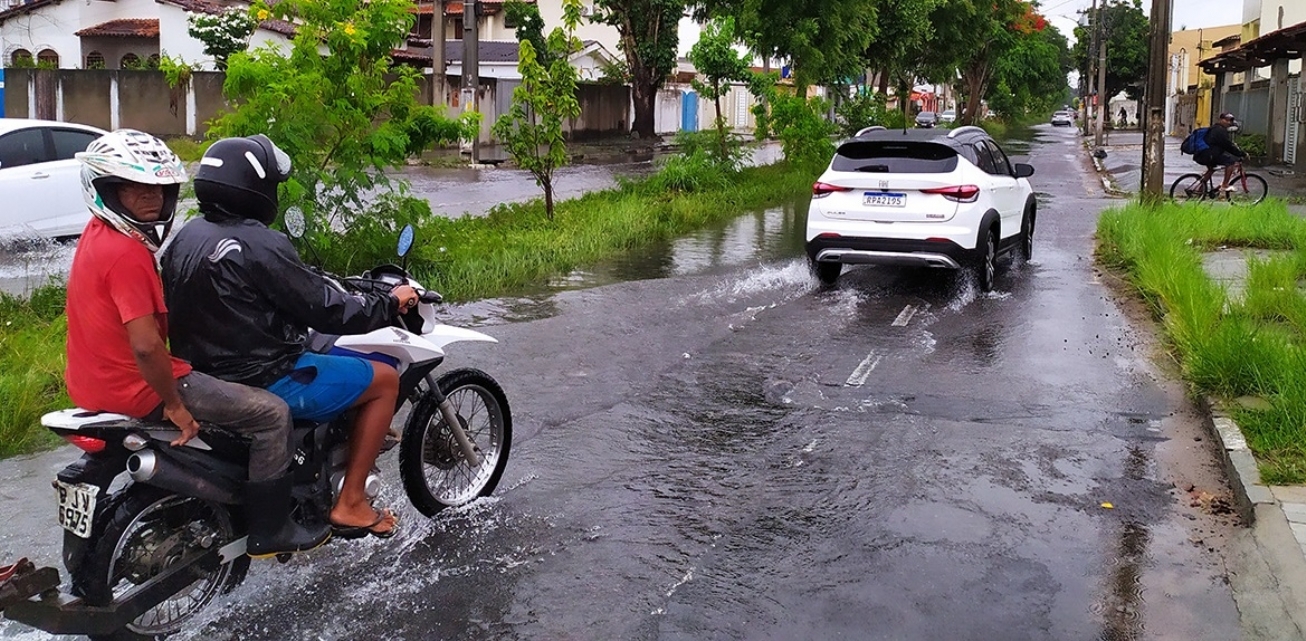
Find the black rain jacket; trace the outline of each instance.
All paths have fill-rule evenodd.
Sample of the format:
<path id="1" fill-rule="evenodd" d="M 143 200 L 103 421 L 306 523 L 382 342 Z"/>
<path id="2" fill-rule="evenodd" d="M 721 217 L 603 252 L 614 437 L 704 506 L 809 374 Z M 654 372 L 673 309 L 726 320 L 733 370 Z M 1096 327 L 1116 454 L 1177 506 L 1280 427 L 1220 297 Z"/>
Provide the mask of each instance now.
<path id="1" fill-rule="evenodd" d="M 191 221 L 177 231 L 161 259 L 171 353 L 190 362 L 196 370 L 225 380 L 264 388 L 289 373 L 305 350 L 308 327 L 327 334 L 360 334 L 390 325 L 399 313 L 394 297 L 382 294 L 345 294 L 303 264 L 288 238 L 255 220 L 206 212 L 205 217 Z"/>
<path id="2" fill-rule="evenodd" d="M 1232 140 L 1226 127 L 1217 122 L 1209 127 L 1205 137 L 1208 148 L 1199 154 L 1202 158 L 1193 157 L 1198 163 L 1205 164 L 1220 157 L 1221 152 L 1227 152 L 1238 158 L 1247 156 Z"/>

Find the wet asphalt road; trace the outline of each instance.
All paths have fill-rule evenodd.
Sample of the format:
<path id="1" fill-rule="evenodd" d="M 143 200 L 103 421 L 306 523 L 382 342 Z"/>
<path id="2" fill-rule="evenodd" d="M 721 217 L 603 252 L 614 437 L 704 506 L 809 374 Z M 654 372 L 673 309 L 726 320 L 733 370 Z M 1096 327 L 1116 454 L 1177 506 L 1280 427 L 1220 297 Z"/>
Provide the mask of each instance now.
<path id="1" fill-rule="evenodd" d="M 338 543 L 288 563 L 256 562 L 248 581 L 183 636 L 198 639 L 1231 639 L 1239 637 L 1239 618 L 1219 547 L 1235 525 L 1190 497 L 1221 495 L 1224 487 L 1183 392 L 1149 363 L 1150 348 L 1092 268 L 1092 231 L 1105 201 L 1070 132 L 1044 127 L 1012 154 L 1037 166 L 1040 214 L 1033 261 L 1007 270 L 989 296 L 947 272 L 862 268 L 848 270 L 833 290 L 819 290 L 800 257 L 806 204 L 744 216 L 727 225 L 564 278 L 536 296 L 478 303 L 449 310 L 451 322 L 477 325 L 502 343 L 452 345 L 450 366 L 473 365 L 494 374 L 507 390 L 516 420 L 512 459 L 496 497 L 429 521 L 407 507 L 397 540 Z M 10 518 L 0 537 L 0 554 L 26 553 L 56 563 L 57 527 L 49 517 L 48 478 L 72 456 L 65 451 L 0 464 L 0 490 Z M 46 638 L 0 622 L 0 637 Z M 402 506 L 402 490 L 392 481 L 384 498 Z"/>

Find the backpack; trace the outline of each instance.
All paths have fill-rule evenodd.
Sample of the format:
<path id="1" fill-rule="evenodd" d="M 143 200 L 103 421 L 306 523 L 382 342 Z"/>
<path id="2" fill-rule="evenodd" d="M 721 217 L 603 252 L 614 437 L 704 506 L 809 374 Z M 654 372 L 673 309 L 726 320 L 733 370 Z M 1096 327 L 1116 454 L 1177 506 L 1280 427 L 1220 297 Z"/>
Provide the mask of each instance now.
<path id="1" fill-rule="evenodd" d="M 1195 155 L 1208 149 L 1207 136 L 1210 127 L 1202 127 L 1191 132 L 1183 141 L 1180 148 L 1181 153 L 1191 155 Z"/>

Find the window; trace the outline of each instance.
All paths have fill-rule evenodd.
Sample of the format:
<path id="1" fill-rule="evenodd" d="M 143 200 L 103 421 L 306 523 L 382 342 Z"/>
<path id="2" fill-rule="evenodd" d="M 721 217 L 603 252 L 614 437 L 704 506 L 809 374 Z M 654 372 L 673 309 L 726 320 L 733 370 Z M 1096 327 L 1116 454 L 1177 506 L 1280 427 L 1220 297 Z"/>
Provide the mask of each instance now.
<path id="1" fill-rule="evenodd" d="M 998 174 L 994 162 L 989 149 L 981 142 L 974 145 L 975 150 L 978 162 L 976 164 L 979 169 L 989 174 Z"/>
<path id="2" fill-rule="evenodd" d="M 91 142 L 98 138 L 95 134 L 78 130 L 64 129 L 52 129 L 51 134 L 54 145 L 55 160 L 66 160 L 73 159 L 76 153 L 85 151 Z"/>
<path id="3" fill-rule="evenodd" d="M 54 50 L 46 48 L 40 51 L 38 55 L 38 62 L 41 66 L 46 67 L 59 68 L 59 55 Z"/>
<path id="4" fill-rule="evenodd" d="M 45 142 L 41 129 L 24 129 L 0 136 L 0 169 L 16 167 L 46 161 Z"/>
<path id="5" fill-rule="evenodd" d="M 93 51 L 86 55 L 85 65 L 85 69 L 104 69 L 106 66 L 106 62 L 102 53 L 97 51 Z"/>
<path id="6" fill-rule="evenodd" d="M 128 53 L 121 58 L 120 65 L 120 69 L 139 69 L 141 66 L 141 61 L 138 55 L 134 53 Z"/>
<path id="7" fill-rule="evenodd" d="M 147 58 L 146 66 L 150 69 L 158 70 L 160 64 L 160 54 L 152 54 Z"/>
<path id="8" fill-rule="evenodd" d="M 454 39 L 461 40 L 463 39 L 464 27 L 464 21 L 462 17 L 452 18 L 451 22 L 454 35 Z"/>
<path id="9" fill-rule="evenodd" d="M 994 173 L 1001 175 L 1014 175 L 1014 173 L 1008 159 L 999 147 L 992 141 L 985 141 L 985 145 L 989 148 L 993 158 L 996 170 Z"/>
<path id="10" fill-rule="evenodd" d="M 846 143 L 839 148 L 832 164 L 833 171 L 852 171 L 872 173 L 946 173 L 955 170 L 957 163 L 957 152 L 948 146 L 932 143 L 910 142 L 859 141 Z"/>
<path id="11" fill-rule="evenodd" d="M 34 65 L 33 57 L 30 51 L 22 48 L 12 51 L 9 62 L 9 66 L 18 67 L 30 67 Z"/>

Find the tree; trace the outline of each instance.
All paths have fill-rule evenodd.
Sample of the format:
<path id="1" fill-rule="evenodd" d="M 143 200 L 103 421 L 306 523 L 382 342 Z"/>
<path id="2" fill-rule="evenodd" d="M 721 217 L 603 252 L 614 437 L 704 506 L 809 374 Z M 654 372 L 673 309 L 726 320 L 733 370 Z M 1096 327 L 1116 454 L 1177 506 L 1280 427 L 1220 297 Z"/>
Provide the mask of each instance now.
<path id="1" fill-rule="evenodd" d="M 1013 44 L 995 61 L 992 82 L 986 96 L 990 106 L 1000 117 L 1017 118 L 1040 112 L 1044 115 L 1063 102 L 1068 89 L 1066 75 L 1071 67 L 1068 42 L 1060 32 L 1037 14 L 1023 21 L 1024 27 L 1015 30 Z"/>
<path id="2" fill-rule="evenodd" d="M 546 38 L 544 34 L 544 22 L 540 14 L 538 6 L 535 2 L 528 3 L 523 0 L 509 0 L 503 4 L 507 23 L 516 24 L 515 35 L 518 41 L 530 41 L 535 50 L 537 56 L 542 64 L 548 65 L 548 50 Z"/>
<path id="3" fill-rule="evenodd" d="M 273 16 L 293 21 L 298 29 L 288 52 L 270 44 L 253 51 L 235 53 L 229 60 L 224 90 L 233 108 L 216 118 L 208 133 L 209 139 L 264 133 L 292 158 L 293 176 L 282 188 L 284 206 L 299 206 L 310 220 L 320 221 L 312 227 L 329 243 L 330 233 L 369 210 L 362 197 L 370 190 L 393 186 L 385 171 L 437 142 L 454 142 L 477 131 L 476 117 L 447 120 L 438 109 L 417 103 L 416 69 L 392 66 L 390 56 L 394 42 L 403 41 L 414 18 L 409 0 L 281 0 L 273 6 L 254 4 L 250 14 L 261 19 Z"/>
<path id="4" fill-rule="evenodd" d="M 522 83 L 514 89 L 512 107 L 494 123 L 493 131 L 518 165 L 532 174 L 544 192 L 547 218 L 552 221 L 554 214 L 554 170 L 568 163 L 563 128 L 564 120 L 579 117 L 580 107 L 576 96 L 578 76 L 568 57 L 579 48 L 573 33 L 581 18 L 581 0 L 563 0 L 563 27 L 555 28 L 547 37 L 544 59 L 529 38 L 521 39 L 518 69 L 522 77 Z"/>
<path id="5" fill-rule="evenodd" d="M 692 84 L 700 95 L 714 102 L 715 114 L 714 122 L 717 132 L 720 160 L 728 158 L 728 138 L 725 119 L 722 115 L 720 98 L 729 90 L 726 82 L 747 79 L 749 74 L 749 60 L 735 50 L 734 20 L 729 18 L 712 21 L 703 27 L 699 41 L 689 51 L 688 56 L 698 72 L 706 78 L 706 82 L 700 82 L 696 77 Z"/>
<path id="6" fill-rule="evenodd" d="M 257 22 L 248 11 L 237 8 L 230 8 L 218 14 L 196 13 L 187 12 L 188 34 L 203 44 L 204 52 L 214 58 L 216 69 L 226 70 L 228 58 L 233 54 L 245 50 L 248 46 L 250 38 L 257 26 Z"/>
<path id="7" fill-rule="evenodd" d="M 921 62 L 922 50 L 927 46 L 932 32 L 930 22 L 931 12 L 941 0 L 882 0 L 878 6 L 878 28 L 883 36 L 872 40 L 863 55 L 864 65 L 880 71 L 880 93 L 885 94 L 890 79 L 894 80 L 900 94 L 904 93 L 915 78 L 922 75 Z M 899 106 L 905 115 L 907 107 L 907 100 L 899 100 Z"/>
<path id="8" fill-rule="evenodd" d="M 675 67 L 678 43 L 678 23 L 686 7 L 684 0 L 596 0 L 595 20 L 615 27 L 619 35 L 618 47 L 625 56 L 634 107 L 632 130 L 640 138 L 655 138 L 654 114 L 657 94 Z"/>
<path id="9" fill-rule="evenodd" d="M 981 102 L 991 84 L 995 64 L 1015 42 L 1014 33 L 1030 10 L 1030 3 L 1020 0 L 946 0 L 935 6 L 930 16 L 935 32 L 921 52 L 922 69 L 932 78 L 951 78 L 960 75 L 959 90 L 965 100 L 966 106 L 958 121 L 962 124 L 973 124 L 979 120 Z"/>
<path id="10" fill-rule="evenodd" d="M 1143 12 L 1140 0 L 1104 0 L 1099 11 L 1107 53 L 1106 66 L 1105 99 L 1109 100 L 1123 90 L 1132 99 L 1138 99 L 1142 93 L 1142 83 L 1147 74 L 1149 30 L 1147 18 Z M 1074 33 L 1076 40 L 1073 50 L 1073 58 L 1076 66 L 1087 78 L 1090 55 L 1097 55 L 1091 50 L 1093 30 L 1096 26 L 1095 20 L 1099 18 L 1088 11 L 1088 25 L 1076 26 Z"/>

